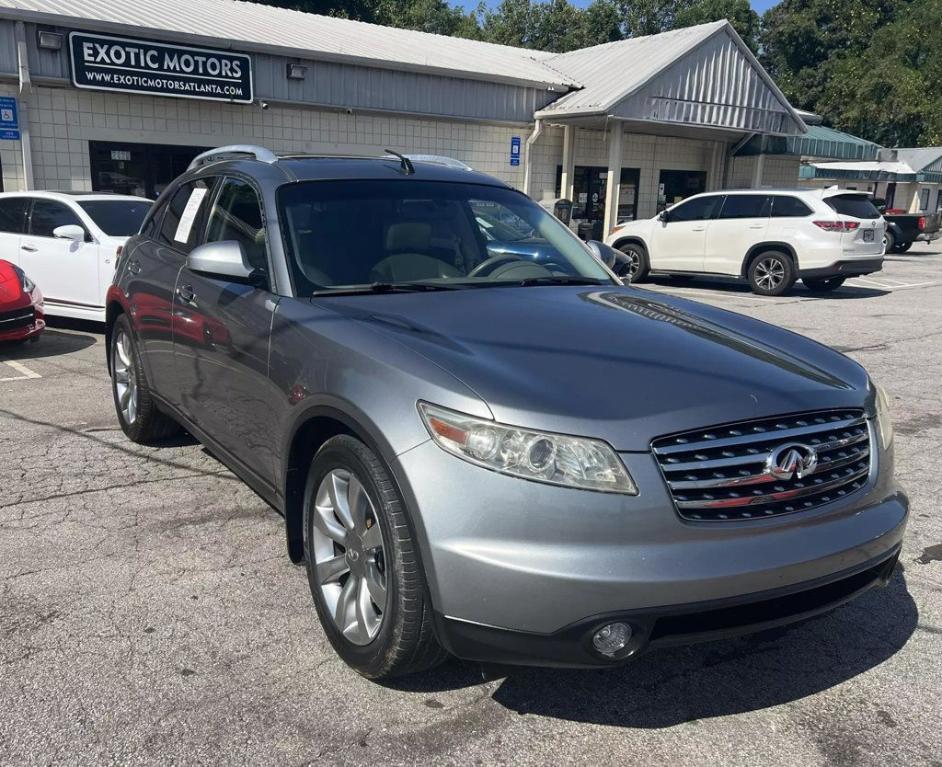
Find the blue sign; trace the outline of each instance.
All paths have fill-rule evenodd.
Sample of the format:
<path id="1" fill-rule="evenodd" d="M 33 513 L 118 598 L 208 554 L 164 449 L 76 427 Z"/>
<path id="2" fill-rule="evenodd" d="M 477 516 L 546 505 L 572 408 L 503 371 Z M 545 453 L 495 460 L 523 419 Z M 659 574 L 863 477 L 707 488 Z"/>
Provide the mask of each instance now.
<path id="1" fill-rule="evenodd" d="M 511 138 L 510 155 L 510 166 L 520 166 L 521 144 L 521 139 L 518 135 Z"/>
<path id="2" fill-rule="evenodd" d="M 20 134 L 18 122 L 18 112 L 16 99 L 11 97 L 0 97 L 0 140 L 20 140 Z"/>

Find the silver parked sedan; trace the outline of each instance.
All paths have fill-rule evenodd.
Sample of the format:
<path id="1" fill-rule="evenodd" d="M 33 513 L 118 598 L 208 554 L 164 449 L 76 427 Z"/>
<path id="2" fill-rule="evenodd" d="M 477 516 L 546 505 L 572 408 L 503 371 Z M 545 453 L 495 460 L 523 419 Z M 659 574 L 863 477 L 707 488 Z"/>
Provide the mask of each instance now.
<path id="1" fill-rule="evenodd" d="M 118 420 L 130 439 L 150 443 L 185 427 L 284 516 L 289 557 L 305 562 L 320 623 L 341 658 L 367 677 L 385 677 L 429 667 L 452 653 L 463 658 L 546 665 L 613 666 L 654 647 L 751 631 L 819 614 L 888 579 L 898 556 L 909 506 L 893 480 L 892 429 L 883 394 L 858 364 L 820 344 L 744 316 L 622 285 L 605 265 L 606 249 L 588 248 L 536 203 L 493 178 L 450 164 L 399 157 L 349 158 L 278 156 L 258 147 L 227 147 L 202 156 L 166 190 L 122 255 L 107 305 L 109 361 Z"/>

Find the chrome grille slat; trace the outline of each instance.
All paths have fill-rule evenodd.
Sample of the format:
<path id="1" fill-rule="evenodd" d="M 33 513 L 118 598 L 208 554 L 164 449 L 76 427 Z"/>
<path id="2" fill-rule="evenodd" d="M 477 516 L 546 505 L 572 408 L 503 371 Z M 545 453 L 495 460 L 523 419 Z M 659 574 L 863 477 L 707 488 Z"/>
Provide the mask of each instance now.
<path id="1" fill-rule="evenodd" d="M 734 487 L 751 484 L 762 484 L 777 481 L 776 477 L 766 472 L 745 476 L 720 478 L 700 480 L 669 480 L 668 485 L 674 490 L 707 489 L 729 487 Z M 865 448 L 848 457 L 832 461 L 827 461 L 819 464 L 814 473 L 807 476 L 814 476 L 818 474 L 858 462 L 869 455 L 869 448 Z"/>
<path id="2" fill-rule="evenodd" d="M 680 516 L 693 521 L 720 521 L 762 518 L 814 508 L 834 501 L 860 489 L 866 484 L 872 459 L 871 427 L 861 410 L 842 409 L 764 419 L 703 429 L 653 440 L 652 448 Z M 798 443 L 799 463 L 784 462 L 782 449 Z M 798 477 L 796 467 L 813 458 L 817 456 L 817 464 Z M 774 474 L 767 463 L 772 453 L 779 464 Z"/>
<path id="3" fill-rule="evenodd" d="M 693 442 L 681 442 L 669 445 L 655 447 L 655 452 L 659 455 L 664 455 L 754 444 L 758 442 L 773 441 L 780 441 L 812 435 L 824 432 L 846 429 L 866 424 L 866 419 L 862 417 L 851 419 L 823 423 L 819 423 L 787 429 L 768 429 L 764 431 L 723 438 L 709 439 Z M 709 434 L 709 429 L 703 431 Z"/>

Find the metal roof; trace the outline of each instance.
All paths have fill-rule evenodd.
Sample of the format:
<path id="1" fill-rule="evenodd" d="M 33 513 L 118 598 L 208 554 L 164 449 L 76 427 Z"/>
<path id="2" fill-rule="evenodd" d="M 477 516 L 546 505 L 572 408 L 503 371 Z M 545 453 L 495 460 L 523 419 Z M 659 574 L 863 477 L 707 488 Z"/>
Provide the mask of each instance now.
<path id="1" fill-rule="evenodd" d="M 911 167 L 913 171 L 918 172 L 928 169 L 942 158 L 942 147 L 925 147 L 923 148 L 896 148 L 892 150 L 899 161 L 905 163 Z"/>
<path id="2" fill-rule="evenodd" d="M 292 55 L 301 58 L 340 61 L 368 66 L 445 74 L 449 76 L 536 85 L 563 92 L 579 85 L 577 80 L 541 63 L 553 54 L 470 40 L 377 25 L 233 0 L 23 0 L 0 0 L 0 17 L 89 30 L 189 42 L 205 46 Z"/>
<path id="3" fill-rule="evenodd" d="M 786 138 L 787 153 L 807 157 L 828 158 L 844 160 L 875 160 L 881 147 L 877 144 L 856 136 L 821 125 L 810 125 L 806 135 Z"/>
<path id="4" fill-rule="evenodd" d="M 786 134 L 801 134 L 806 125 L 726 19 L 715 22 L 596 46 L 543 59 L 542 64 L 586 85 L 583 89 L 567 94 L 538 112 L 537 117 L 547 118 L 599 115 L 693 124 L 705 124 L 747 131 Z"/>

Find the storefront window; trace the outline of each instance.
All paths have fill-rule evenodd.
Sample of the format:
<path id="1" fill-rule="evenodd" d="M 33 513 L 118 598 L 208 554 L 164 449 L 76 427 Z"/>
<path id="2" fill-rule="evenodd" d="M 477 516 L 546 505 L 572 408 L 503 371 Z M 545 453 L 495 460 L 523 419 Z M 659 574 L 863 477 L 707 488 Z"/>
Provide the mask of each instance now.
<path id="1" fill-rule="evenodd" d="M 608 168 L 603 166 L 578 166 L 574 167 L 573 186 L 573 200 L 572 221 L 576 223 L 583 222 L 592 223 L 597 232 L 593 231 L 593 237 L 601 240 L 607 190 Z M 621 168 L 618 210 L 618 223 L 637 219 L 637 206 L 640 170 L 636 168 Z M 562 167 L 557 165 L 557 191 L 561 188 Z"/>
<path id="2" fill-rule="evenodd" d="M 175 178 L 183 173 L 194 157 L 207 149 L 201 147 L 105 142 L 89 141 L 92 183 L 93 191 L 107 191 L 155 199 Z"/>
<path id="3" fill-rule="evenodd" d="M 706 191 L 706 173 L 702 171 L 661 170 L 659 179 L 657 210 L 658 212 L 688 197 Z"/>

